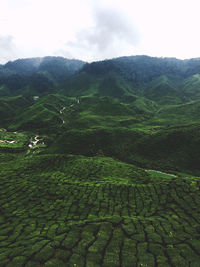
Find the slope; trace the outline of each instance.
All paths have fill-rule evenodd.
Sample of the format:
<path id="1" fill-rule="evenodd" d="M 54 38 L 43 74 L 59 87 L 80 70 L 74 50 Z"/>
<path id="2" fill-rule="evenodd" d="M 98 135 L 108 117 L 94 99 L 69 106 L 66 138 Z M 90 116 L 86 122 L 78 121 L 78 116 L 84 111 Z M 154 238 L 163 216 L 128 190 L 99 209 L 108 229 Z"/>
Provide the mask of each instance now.
<path id="1" fill-rule="evenodd" d="M 60 83 L 69 76 L 73 74 L 79 70 L 85 64 L 83 61 L 66 59 L 61 57 L 46 57 L 42 58 L 19 59 L 13 62 L 9 62 L 1 67 L 0 72 L 0 94 L 3 96 L 8 95 L 26 94 L 33 95 L 36 93 L 42 94 L 50 92 L 59 83 Z"/>
<path id="2" fill-rule="evenodd" d="M 149 177 L 145 171 L 131 165 L 103 157 L 97 157 L 91 158 L 67 155 L 46 155 L 21 157 L 20 154 L 17 158 L 0 163 L 0 192 L 1 196 L 0 203 L 1 208 L 0 213 L 0 257 L 2 266 L 80 266 L 146 266 L 177 266 L 181 264 L 187 266 L 191 265 L 198 266 L 199 260 L 199 214 L 198 209 L 200 201 L 199 189 L 200 183 L 198 178 L 167 178 Z"/>
<path id="3" fill-rule="evenodd" d="M 60 110 L 66 105 L 67 101 L 63 96 L 55 95 L 48 95 L 41 98 L 40 98 L 31 105 L 25 110 L 16 116 L 14 120 L 11 120 L 10 124 L 8 128 L 9 129 L 14 131 L 15 130 L 21 129 L 22 130 L 26 130 L 31 132 L 38 131 L 50 132 L 54 130 L 60 125 L 63 123 L 60 114 Z"/>
<path id="4" fill-rule="evenodd" d="M 145 56 L 134 56 L 132 57 L 125 57 L 86 64 L 83 67 L 75 76 L 69 77 L 62 85 L 62 89 L 60 92 L 69 96 L 74 96 L 93 95 L 95 94 L 111 96 L 116 98 L 125 99 L 134 95 L 145 97 L 162 105 L 184 103 L 198 96 L 197 89 L 193 90 L 194 86 L 196 87 L 198 82 L 198 72 L 200 64 L 200 60 L 178 60 L 174 58 L 156 58 Z"/>

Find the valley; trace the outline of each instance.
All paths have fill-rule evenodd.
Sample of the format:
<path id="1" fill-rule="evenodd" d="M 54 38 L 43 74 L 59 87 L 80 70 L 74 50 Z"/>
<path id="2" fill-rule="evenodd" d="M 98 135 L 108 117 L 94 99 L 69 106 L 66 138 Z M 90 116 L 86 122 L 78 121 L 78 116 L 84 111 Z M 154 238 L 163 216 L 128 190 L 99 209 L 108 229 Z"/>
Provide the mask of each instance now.
<path id="1" fill-rule="evenodd" d="M 157 266 L 155 267 L 199 266 L 200 260 L 200 148 L 200 106 L 199 59 L 181 60 L 170 58 L 155 58 L 144 56 L 135 56 L 90 63 L 56 57 L 20 60 L 8 63 L 0 67 L 0 266 L 5 267 L 19 266 L 36 267 L 47 266 L 108 267 Z"/>

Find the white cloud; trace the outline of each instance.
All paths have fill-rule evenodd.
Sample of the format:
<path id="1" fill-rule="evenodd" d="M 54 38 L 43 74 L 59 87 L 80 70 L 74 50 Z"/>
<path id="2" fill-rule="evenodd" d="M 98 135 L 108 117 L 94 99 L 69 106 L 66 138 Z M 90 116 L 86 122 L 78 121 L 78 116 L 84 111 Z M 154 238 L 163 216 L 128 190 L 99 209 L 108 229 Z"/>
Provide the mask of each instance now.
<path id="1" fill-rule="evenodd" d="M 27 57 L 51 55 L 64 55 L 87 60 L 95 60 L 123 55 L 140 54 L 146 54 L 156 56 L 175 56 L 180 58 L 195 57 L 199 57 L 200 38 L 198 33 L 200 22 L 200 18 L 199 14 L 200 4 L 199 0 L 131 0 L 66 0 L 0 0 L 1 13 L 0 14 L 0 36 L 4 36 L 1 42 L 7 42 L 7 49 L 4 48 L 4 55 L 2 54 L 3 48 L 1 48 L 0 62 L 18 57 Z"/>
<path id="2" fill-rule="evenodd" d="M 11 59 L 15 59 L 17 56 L 17 49 L 14 43 L 13 38 L 12 36 L 8 35 L 4 36 L 0 35 L 0 62 L 4 63 L 10 60 Z"/>
<path id="3" fill-rule="evenodd" d="M 71 50 L 75 54 L 76 52 L 85 59 L 94 60 L 105 58 L 109 58 L 118 56 L 122 56 L 124 52 L 131 48 L 134 52 L 134 48 L 138 45 L 139 41 L 139 35 L 133 23 L 124 16 L 119 10 L 112 8 L 105 7 L 101 7 L 97 6 L 93 11 L 93 26 L 77 31 L 76 41 L 71 41 L 66 44 L 66 49 Z"/>

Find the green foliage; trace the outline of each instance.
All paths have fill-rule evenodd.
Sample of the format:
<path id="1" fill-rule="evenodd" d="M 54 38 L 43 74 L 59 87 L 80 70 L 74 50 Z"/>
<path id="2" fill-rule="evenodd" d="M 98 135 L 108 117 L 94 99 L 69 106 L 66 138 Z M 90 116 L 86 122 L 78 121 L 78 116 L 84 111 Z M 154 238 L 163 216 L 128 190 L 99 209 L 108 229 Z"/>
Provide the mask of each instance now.
<path id="1" fill-rule="evenodd" d="M 13 97 L 0 97 L 0 127 L 4 127 L 10 124 L 13 119 L 15 119 L 16 115 L 18 114 L 28 107 L 32 104 L 32 100 L 28 97 L 25 97 L 21 95 Z"/>
<path id="2" fill-rule="evenodd" d="M 14 61 L 0 67 L 0 96 L 0 125 L 0 266 L 107 266 L 199 266 L 199 232 L 200 179 L 193 175 L 200 175 L 199 158 L 200 135 L 199 130 L 199 60 L 156 59 L 144 56 L 126 57 L 83 65 L 80 61 L 51 57 Z"/>
<path id="3" fill-rule="evenodd" d="M 57 126 L 62 124 L 62 119 L 60 115 L 60 110 L 66 105 L 67 101 L 65 98 L 58 95 L 48 95 L 38 100 L 32 105 L 31 105 L 17 116 L 16 116 L 14 122 L 9 125 L 9 129 L 11 130 L 15 130 L 22 129 L 32 131 L 40 131 L 41 128 L 44 132 L 47 131 L 55 129 Z"/>
<path id="4" fill-rule="evenodd" d="M 110 158 L 101 157 L 87 158 L 82 156 L 62 155 L 50 155 L 28 156 L 24 158 L 23 154 L 7 162 L 0 162 L 0 191 L 1 197 L 0 204 L 1 208 L 0 213 L 0 260 L 6 266 L 38 266 L 42 265 L 47 266 L 83 266 L 85 262 L 89 266 L 133 266 L 139 262 L 144 265 L 154 266 L 156 262 L 164 266 L 169 263 L 175 264 L 180 261 L 187 265 L 194 264 L 199 261 L 198 249 L 199 217 L 198 209 L 200 201 L 199 187 L 200 183 L 199 178 L 186 178 L 172 177 L 168 175 L 154 177 L 153 173 L 149 176 L 142 170 L 134 166 L 117 161 Z"/>
<path id="5" fill-rule="evenodd" d="M 143 138 L 139 140 L 135 147 L 136 153 L 142 157 L 150 162 L 149 166 L 152 165 L 156 166 L 158 168 L 163 166 L 163 169 L 186 170 L 191 170 L 194 174 L 196 170 L 198 175 L 199 171 L 199 165 L 198 160 L 200 156 L 198 148 L 200 143 L 199 126 L 188 126 L 186 127 L 172 127 L 167 129 L 163 129 L 159 131 L 154 134 L 147 135 Z"/>
<path id="6" fill-rule="evenodd" d="M 13 62 L 9 62 L 0 68 L 0 87 L 4 88 L 5 86 L 6 90 L 0 90 L 0 95 L 5 96 L 15 95 L 22 94 L 27 94 L 33 95 L 37 93 L 40 94 L 48 93 L 52 92 L 52 88 L 57 84 L 62 82 L 69 76 L 73 74 L 81 68 L 84 64 L 84 62 L 77 60 L 73 60 L 67 59 L 60 57 L 45 57 L 42 58 L 19 59 Z"/>

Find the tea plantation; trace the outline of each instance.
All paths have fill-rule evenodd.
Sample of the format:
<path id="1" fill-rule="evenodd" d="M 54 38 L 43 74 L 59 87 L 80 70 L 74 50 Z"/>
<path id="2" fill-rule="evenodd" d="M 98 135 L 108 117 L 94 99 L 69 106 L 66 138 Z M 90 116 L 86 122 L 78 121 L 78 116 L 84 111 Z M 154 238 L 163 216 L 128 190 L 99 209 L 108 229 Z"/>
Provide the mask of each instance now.
<path id="1" fill-rule="evenodd" d="M 150 175 L 144 170 L 129 164 L 101 156 L 90 158 L 82 156 L 64 155 L 39 155 L 16 153 L 9 158 L 9 153 L 1 152 L 0 176 L 0 266 L 30 266 L 34 267 L 49 266 L 104 266 L 108 267 L 113 266 L 199 266 L 200 260 L 200 215 L 199 211 L 200 197 L 199 189 L 200 183 L 199 178 L 182 178 L 175 176 Z"/>
<path id="2" fill-rule="evenodd" d="M 56 57 L 21 59 L 0 66 L 0 267 L 163 267 L 200 267 L 200 177 L 200 111 L 200 59 L 179 60 L 174 58 L 156 58 L 145 56 L 131 56 L 90 63 Z"/>

